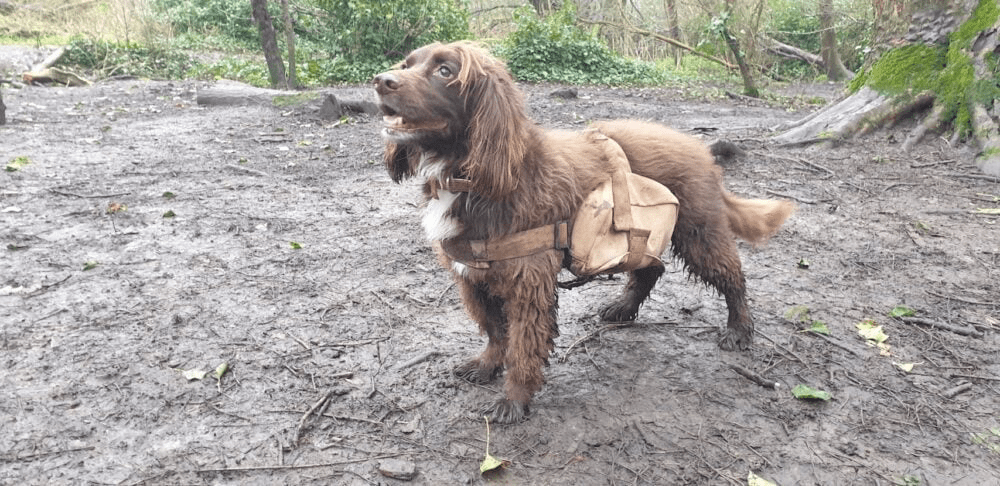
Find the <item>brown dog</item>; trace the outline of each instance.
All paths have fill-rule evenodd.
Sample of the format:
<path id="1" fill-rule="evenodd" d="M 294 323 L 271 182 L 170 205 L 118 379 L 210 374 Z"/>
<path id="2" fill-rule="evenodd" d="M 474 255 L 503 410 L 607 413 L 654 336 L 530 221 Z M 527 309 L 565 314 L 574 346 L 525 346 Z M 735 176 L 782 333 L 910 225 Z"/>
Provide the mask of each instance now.
<path id="1" fill-rule="evenodd" d="M 506 370 L 505 395 L 490 411 L 495 422 L 516 422 L 525 418 L 531 398 L 544 382 L 542 372 L 557 336 L 557 275 L 564 264 L 564 250 L 553 248 L 523 257 L 491 262 L 486 269 L 466 265 L 440 247 L 461 240 L 492 240 L 571 218 L 587 195 L 613 171 L 591 133 L 542 130 L 527 117 L 523 97 L 502 62 L 470 43 L 430 44 L 411 53 L 396 69 L 376 76 L 374 82 L 384 116 L 385 162 L 394 182 L 416 175 L 425 178 L 424 192 L 428 201 L 422 223 L 429 239 L 434 240 L 443 263 L 453 272 L 467 311 L 489 338 L 484 353 L 455 369 L 457 376 L 478 383 L 488 382 Z M 673 254 L 681 259 L 688 271 L 714 287 L 725 297 L 729 312 L 727 327 L 718 343 L 723 350 L 744 350 L 752 344 L 753 323 L 745 293 L 745 281 L 734 237 L 760 244 L 777 231 L 795 207 L 787 201 L 738 199 L 723 188 L 721 171 L 707 148 L 697 140 L 660 125 L 637 121 L 613 121 L 594 124 L 596 129 L 622 146 L 633 172 L 660 182 L 673 192 L 681 204 L 672 240 Z M 665 269 L 661 266 L 632 271 L 623 296 L 600 311 L 603 320 L 631 321 Z"/>

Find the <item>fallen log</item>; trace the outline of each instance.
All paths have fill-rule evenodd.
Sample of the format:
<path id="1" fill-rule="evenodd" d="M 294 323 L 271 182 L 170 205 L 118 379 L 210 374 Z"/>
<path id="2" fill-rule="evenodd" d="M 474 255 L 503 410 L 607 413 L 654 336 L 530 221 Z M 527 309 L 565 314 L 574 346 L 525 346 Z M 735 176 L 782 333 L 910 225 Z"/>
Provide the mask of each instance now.
<path id="1" fill-rule="evenodd" d="M 199 89 L 197 95 L 197 104 L 205 106 L 267 106 L 281 108 L 302 108 L 315 109 L 321 118 L 329 120 L 338 119 L 348 113 L 356 113 L 375 114 L 379 113 L 378 102 L 374 90 L 361 88 L 330 88 L 318 90 L 296 91 L 261 88 L 233 81 L 223 80 L 203 89 Z"/>
<path id="2" fill-rule="evenodd" d="M 51 53 L 41 62 L 33 66 L 30 71 L 25 72 L 21 74 L 22 80 L 26 83 L 48 83 L 52 82 L 59 83 L 66 86 L 86 86 L 92 83 L 70 71 L 52 67 L 62 56 L 66 52 L 66 47 L 60 47 Z"/>

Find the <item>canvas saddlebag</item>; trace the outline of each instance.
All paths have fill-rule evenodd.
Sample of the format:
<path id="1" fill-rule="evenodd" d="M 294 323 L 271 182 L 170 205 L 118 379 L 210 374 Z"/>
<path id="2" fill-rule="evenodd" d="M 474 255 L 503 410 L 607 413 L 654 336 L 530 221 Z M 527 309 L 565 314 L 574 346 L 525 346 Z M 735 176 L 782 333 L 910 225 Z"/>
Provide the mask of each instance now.
<path id="1" fill-rule="evenodd" d="M 572 221 L 570 233 L 570 271 L 578 276 L 619 273 L 662 264 L 660 257 L 669 244 L 678 213 L 678 201 L 669 189 L 654 180 L 635 174 L 623 168 L 615 171 L 610 179 L 601 184 L 587 196 Z M 618 151 L 622 150 L 612 141 Z"/>

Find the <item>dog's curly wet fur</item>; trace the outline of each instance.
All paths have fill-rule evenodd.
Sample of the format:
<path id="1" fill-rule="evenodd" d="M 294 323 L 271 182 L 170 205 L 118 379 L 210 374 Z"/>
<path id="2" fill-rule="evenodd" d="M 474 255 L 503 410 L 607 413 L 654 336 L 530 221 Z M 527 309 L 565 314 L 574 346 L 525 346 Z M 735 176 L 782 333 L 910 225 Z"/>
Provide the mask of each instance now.
<path id="1" fill-rule="evenodd" d="M 527 117 L 523 97 L 502 62 L 472 43 L 432 44 L 415 50 L 396 68 L 373 78 L 384 116 L 385 164 L 394 181 L 423 176 L 427 202 L 422 224 L 431 239 L 492 239 L 571 218 L 587 194 L 608 177 L 612 169 L 591 132 L 543 130 Z M 787 201 L 743 199 L 726 192 L 722 184 L 722 171 L 701 141 L 658 124 L 639 121 L 619 120 L 592 124 L 595 129 L 617 142 L 623 149 L 634 172 L 665 184 L 681 203 L 672 239 L 672 253 L 683 261 L 686 269 L 725 296 L 729 319 L 718 343 L 723 350 L 746 350 L 752 342 L 753 322 L 746 298 L 745 281 L 734 236 L 755 244 L 766 240 L 777 231 L 795 207 Z M 557 276 L 564 263 L 563 250 L 554 249 L 528 256 L 494 262 L 487 269 L 469 267 L 438 251 L 442 264 L 453 272 L 467 312 L 489 339 L 484 352 L 455 369 L 457 377 L 483 384 L 505 373 L 504 398 L 490 408 L 494 422 L 518 422 L 526 416 L 530 400 L 544 382 L 542 371 L 557 337 Z M 656 266 L 631 272 L 623 295 L 599 312 L 608 321 L 631 321 L 665 269 Z M 439 190 L 449 177 L 471 180 L 468 192 Z"/>

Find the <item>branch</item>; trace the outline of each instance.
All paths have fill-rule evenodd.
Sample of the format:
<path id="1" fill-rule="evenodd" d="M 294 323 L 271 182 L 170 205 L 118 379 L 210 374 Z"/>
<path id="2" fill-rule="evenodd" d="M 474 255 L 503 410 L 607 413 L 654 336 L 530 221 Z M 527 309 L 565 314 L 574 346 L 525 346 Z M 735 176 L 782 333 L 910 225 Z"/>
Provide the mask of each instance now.
<path id="1" fill-rule="evenodd" d="M 672 38 L 650 31 L 636 27 L 628 23 L 624 24 L 619 24 L 603 21 L 596 21 L 580 19 L 581 23 L 592 25 L 600 25 L 625 30 L 637 34 L 653 38 L 688 51 L 697 56 L 704 58 L 722 65 L 728 69 L 736 71 L 737 67 L 720 58 L 700 52 L 684 43 Z"/>

